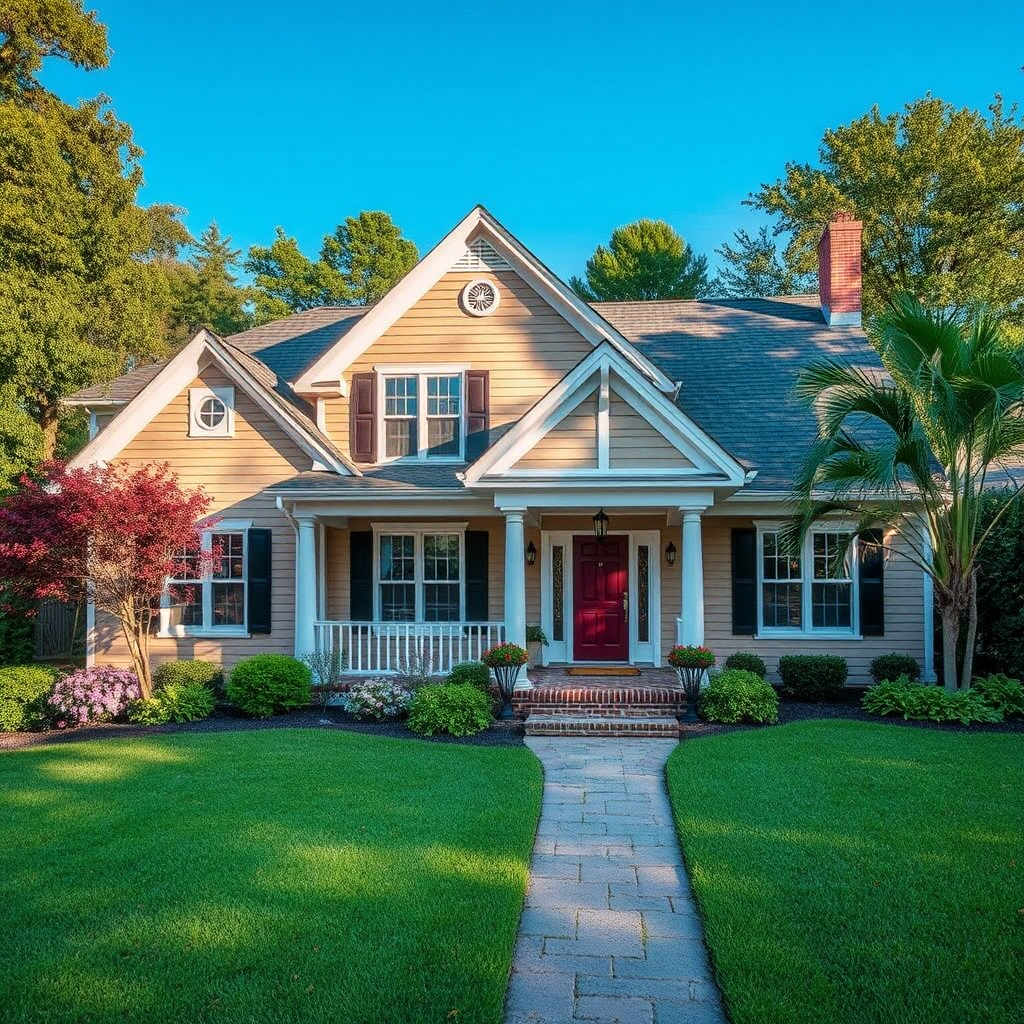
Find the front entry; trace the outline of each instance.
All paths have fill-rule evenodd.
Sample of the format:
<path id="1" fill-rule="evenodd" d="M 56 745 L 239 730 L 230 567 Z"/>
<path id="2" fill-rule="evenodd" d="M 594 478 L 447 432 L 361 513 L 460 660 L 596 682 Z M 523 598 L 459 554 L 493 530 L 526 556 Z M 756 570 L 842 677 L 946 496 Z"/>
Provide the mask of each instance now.
<path id="1" fill-rule="evenodd" d="M 629 658 L 628 604 L 628 537 L 611 536 L 598 540 L 592 537 L 576 536 L 573 540 L 574 567 L 573 576 L 573 599 L 574 609 L 573 652 L 575 661 L 624 662 Z"/>

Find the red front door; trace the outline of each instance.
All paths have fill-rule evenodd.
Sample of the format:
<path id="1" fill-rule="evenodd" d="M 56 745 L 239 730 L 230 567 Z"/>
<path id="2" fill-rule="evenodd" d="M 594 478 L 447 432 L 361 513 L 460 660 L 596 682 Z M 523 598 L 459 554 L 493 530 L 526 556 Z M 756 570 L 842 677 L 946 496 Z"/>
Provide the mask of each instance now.
<path id="1" fill-rule="evenodd" d="M 574 659 L 578 661 L 627 661 L 629 650 L 626 599 L 628 575 L 628 538 L 611 536 L 601 540 L 583 536 L 574 537 Z"/>

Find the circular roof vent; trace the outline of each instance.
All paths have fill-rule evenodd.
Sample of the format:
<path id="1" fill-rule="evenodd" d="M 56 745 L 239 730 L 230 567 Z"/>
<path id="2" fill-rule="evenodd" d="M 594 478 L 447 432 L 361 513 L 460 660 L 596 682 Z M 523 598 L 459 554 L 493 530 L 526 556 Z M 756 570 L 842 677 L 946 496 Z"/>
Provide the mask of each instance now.
<path id="1" fill-rule="evenodd" d="M 471 315 L 479 317 L 490 315 L 499 307 L 500 294 L 496 285 L 487 279 L 476 279 L 467 283 L 461 293 L 460 300 L 463 310 Z"/>

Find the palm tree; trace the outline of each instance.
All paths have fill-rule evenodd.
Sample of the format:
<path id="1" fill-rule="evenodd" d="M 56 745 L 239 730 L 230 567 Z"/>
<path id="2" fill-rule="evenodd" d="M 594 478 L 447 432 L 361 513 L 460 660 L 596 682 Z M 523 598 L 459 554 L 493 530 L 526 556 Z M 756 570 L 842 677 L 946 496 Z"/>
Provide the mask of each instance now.
<path id="1" fill-rule="evenodd" d="M 830 357 L 813 362 L 798 375 L 797 393 L 816 408 L 820 432 L 794 487 L 799 510 L 791 535 L 794 542 L 801 540 L 816 519 L 841 512 L 857 521 L 857 532 L 882 527 L 884 537 L 899 537 L 903 543 L 897 549 L 885 540 L 886 552 L 909 559 L 931 577 L 943 629 L 943 667 L 946 690 L 970 686 L 977 621 L 976 581 L 979 553 L 999 519 L 1014 502 L 1008 500 L 995 519 L 981 526 L 982 495 L 995 476 L 1012 483 L 1024 460 L 1024 353 L 1010 346 L 997 320 L 983 313 L 970 320 L 947 312 L 927 310 L 914 298 L 900 296 L 871 324 L 871 333 L 885 370 L 860 368 Z M 1017 474 L 1013 498 L 1019 497 L 1024 478 Z M 966 635 L 961 647 L 961 631 L 966 620 Z"/>

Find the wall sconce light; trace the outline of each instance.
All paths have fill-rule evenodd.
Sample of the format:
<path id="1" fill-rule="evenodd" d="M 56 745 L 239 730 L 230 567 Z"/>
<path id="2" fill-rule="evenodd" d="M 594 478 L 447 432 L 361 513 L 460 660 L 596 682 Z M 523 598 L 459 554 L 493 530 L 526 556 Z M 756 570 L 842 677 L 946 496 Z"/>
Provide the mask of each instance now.
<path id="1" fill-rule="evenodd" d="M 532 540 L 530 541 L 526 549 L 526 560 L 528 565 L 532 566 L 535 564 L 537 556 L 537 550 Z"/>
<path id="2" fill-rule="evenodd" d="M 607 533 L 609 518 L 602 509 L 592 517 L 595 537 L 600 540 L 605 538 Z"/>
<path id="3" fill-rule="evenodd" d="M 665 550 L 665 555 L 666 561 L 669 566 L 673 566 L 675 564 L 677 556 L 677 550 L 673 542 L 670 541 Z"/>

